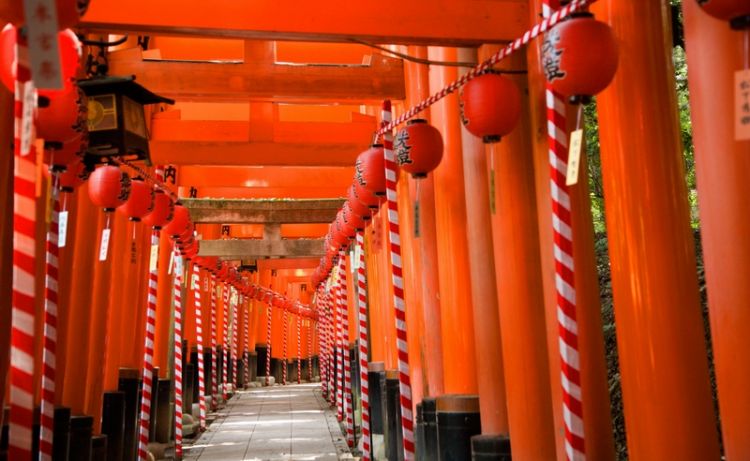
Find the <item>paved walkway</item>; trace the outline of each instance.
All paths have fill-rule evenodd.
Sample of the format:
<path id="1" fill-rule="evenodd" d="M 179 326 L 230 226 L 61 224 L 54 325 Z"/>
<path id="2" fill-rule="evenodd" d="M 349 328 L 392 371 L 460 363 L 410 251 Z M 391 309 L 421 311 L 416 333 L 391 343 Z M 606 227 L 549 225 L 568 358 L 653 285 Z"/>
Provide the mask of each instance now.
<path id="1" fill-rule="evenodd" d="M 265 388 L 256 388 L 238 392 L 216 416 L 215 420 L 193 445 L 185 447 L 185 460 L 228 461 L 326 460 L 351 459 L 343 436 L 333 413 L 320 395 L 320 384 L 303 384 Z"/>

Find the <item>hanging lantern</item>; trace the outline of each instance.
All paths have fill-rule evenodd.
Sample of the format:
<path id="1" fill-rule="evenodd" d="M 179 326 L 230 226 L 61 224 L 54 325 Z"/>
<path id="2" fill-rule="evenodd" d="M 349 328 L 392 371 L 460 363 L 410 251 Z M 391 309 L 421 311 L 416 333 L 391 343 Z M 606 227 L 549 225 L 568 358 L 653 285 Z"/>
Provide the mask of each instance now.
<path id="1" fill-rule="evenodd" d="M 750 27 L 750 3 L 746 0 L 698 0 L 698 3 L 705 12 L 713 17 L 721 20 L 730 22 L 731 27 L 738 30 Z"/>
<path id="2" fill-rule="evenodd" d="M 360 203 L 366 206 L 370 210 L 375 210 L 379 208 L 381 201 L 381 197 L 376 196 L 372 193 L 362 187 L 358 187 L 356 178 L 349 191 L 349 200 L 353 203 Z M 371 219 L 371 211 L 366 213 L 362 213 L 363 219 Z"/>
<path id="3" fill-rule="evenodd" d="M 377 196 L 385 196 L 386 192 L 385 163 L 383 146 L 377 144 L 359 155 L 355 164 L 355 187 L 368 191 Z"/>
<path id="4" fill-rule="evenodd" d="M 88 192 L 91 200 L 96 206 L 103 208 L 105 212 L 111 212 L 121 205 L 126 202 L 130 194 L 130 189 L 131 181 L 128 175 L 117 167 L 109 165 L 106 165 L 96 169 L 90 176 Z"/>
<path id="5" fill-rule="evenodd" d="M 349 226 L 353 227 L 356 231 L 360 231 L 364 230 L 366 224 L 362 217 L 356 214 L 352 209 L 348 201 L 345 201 L 342 210 L 342 216 L 344 220 Z"/>
<path id="6" fill-rule="evenodd" d="M 347 201 L 353 212 L 360 216 L 364 220 L 366 221 L 371 219 L 371 215 L 369 206 L 358 199 L 354 185 L 353 185 L 348 189 L 348 194 Z"/>
<path id="7" fill-rule="evenodd" d="M 154 188 L 154 203 L 153 210 L 143 218 L 144 223 L 157 230 L 161 229 L 167 225 L 172 219 L 174 214 L 175 206 L 174 202 L 170 196 L 160 189 Z"/>
<path id="8" fill-rule="evenodd" d="M 154 192 L 152 187 L 140 178 L 136 178 L 131 181 L 131 188 L 128 200 L 117 208 L 118 211 L 126 215 L 131 221 L 138 222 L 152 211 L 154 206 Z"/>
<path id="9" fill-rule="evenodd" d="M 177 238 L 179 240 L 183 241 L 187 241 L 191 239 L 194 239 L 195 235 L 195 228 L 194 224 L 190 220 L 187 224 L 187 225 L 183 231 Z"/>
<path id="10" fill-rule="evenodd" d="M 337 215 L 336 221 L 341 231 L 349 240 L 353 240 L 356 236 L 357 229 L 349 222 L 345 219 L 343 213 L 343 209 L 340 209 Z"/>
<path id="11" fill-rule="evenodd" d="M 521 94 L 514 82 L 494 71 L 490 71 L 469 81 L 462 89 L 460 96 L 460 114 L 461 120 L 466 129 L 475 136 L 482 138 L 483 142 L 488 143 L 499 142 L 502 137 L 510 133 L 518 123 L 521 113 Z"/>
<path id="12" fill-rule="evenodd" d="M 89 4 L 89 0 L 55 0 L 55 7 L 57 15 L 58 30 L 74 26 L 78 23 L 80 19 L 87 11 Z M 16 0 L 0 0 L 0 21 L 13 23 L 17 26 L 23 24 L 25 21 L 23 2 Z"/>
<path id="13" fill-rule="evenodd" d="M 64 171 L 71 165 L 79 163 L 83 160 L 87 143 L 87 139 L 85 135 L 82 135 L 59 145 L 46 144 L 44 151 L 44 163 L 48 164 L 52 171 Z"/>
<path id="14" fill-rule="evenodd" d="M 574 103 L 586 101 L 606 88 L 614 77 L 618 64 L 618 47 L 611 29 L 608 25 L 595 19 L 592 14 L 584 12 L 574 14 L 553 28 L 545 35 L 542 50 L 542 64 L 547 80 L 555 91 L 568 98 Z"/>
<path id="15" fill-rule="evenodd" d="M 422 119 L 415 119 L 408 122 L 406 127 L 398 132 L 394 144 L 394 148 L 396 159 L 402 169 L 416 178 L 422 178 L 437 167 L 442 159 L 443 151 L 443 142 L 440 131 Z"/>
<path id="16" fill-rule="evenodd" d="M 35 125 L 37 136 L 45 140 L 46 145 L 53 148 L 59 148 L 65 143 L 81 136 L 86 129 L 87 108 L 85 95 L 76 87 L 72 87 L 69 91 L 62 93 L 57 97 L 47 100 L 47 106 L 40 105 Z"/>
<path id="17" fill-rule="evenodd" d="M 66 170 L 59 175 L 59 190 L 64 193 L 73 193 L 75 189 L 86 181 L 90 175 L 90 172 L 82 161 L 78 161 L 67 166 Z"/>
<path id="18" fill-rule="evenodd" d="M 188 209 L 179 203 L 174 206 L 173 219 L 162 229 L 173 238 L 176 238 L 186 230 L 190 223 L 190 217 Z"/>

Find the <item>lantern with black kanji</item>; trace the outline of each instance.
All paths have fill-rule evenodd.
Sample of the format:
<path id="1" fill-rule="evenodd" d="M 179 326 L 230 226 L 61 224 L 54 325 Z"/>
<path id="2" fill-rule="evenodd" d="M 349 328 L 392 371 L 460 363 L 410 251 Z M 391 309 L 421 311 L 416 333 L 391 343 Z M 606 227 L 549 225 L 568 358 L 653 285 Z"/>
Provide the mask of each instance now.
<path id="1" fill-rule="evenodd" d="M 591 13 L 581 12 L 574 14 L 554 27 L 545 34 L 542 50 L 542 64 L 547 80 L 555 91 L 574 103 L 586 101 L 606 88 L 614 78 L 618 64 L 618 48 L 615 38 L 609 25 L 596 20 Z"/>
<path id="2" fill-rule="evenodd" d="M 105 158 L 111 156 L 125 157 L 130 159 L 150 161 L 148 141 L 148 125 L 144 112 L 144 105 L 164 103 L 173 105 L 174 101 L 157 95 L 135 82 L 134 77 L 98 77 L 77 82 L 88 98 L 88 118 L 89 144 L 88 153 L 94 157 Z"/>
<path id="3" fill-rule="evenodd" d="M 174 214 L 175 206 L 173 199 L 166 193 L 160 189 L 156 188 L 154 190 L 154 206 L 152 211 L 143 218 L 144 223 L 157 230 L 161 229 L 169 223 L 172 219 Z"/>
<path id="4" fill-rule="evenodd" d="M 443 140 L 439 131 L 425 120 L 421 119 L 413 119 L 408 122 L 406 127 L 397 133 L 394 144 L 394 148 L 396 159 L 402 169 L 416 178 L 424 177 L 438 166 L 442 158 L 443 152 Z"/>
<path id="5" fill-rule="evenodd" d="M 179 203 L 174 206 L 173 218 L 163 229 L 165 233 L 176 239 L 187 229 L 190 224 L 190 217 L 188 209 Z"/>
<path id="6" fill-rule="evenodd" d="M 498 72 L 488 71 L 483 74 L 469 81 L 462 89 L 460 95 L 460 115 L 462 123 L 470 133 L 481 138 L 486 143 L 498 142 L 515 128 L 520 118 L 521 110 L 521 95 L 515 83 Z"/>
<path id="7" fill-rule="evenodd" d="M 89 177 L 91 172 L 86 167 L 84 163 L 80 161 L 77 161 L 67 166 L 64 172 L 60 173 L 58 183 L 60 192 L 67 193 L 73 193 L 77 187 L 84 183 Z"/>
<path id="8" fill-rule="evenodd" d="M 377 196 L 385 196 L 386 192 L 385 163 L 383 145 L 376 144 L 358 156 L 355 165 L 355 186 L 360 190 L 367 191 Z"/>
<path id="9" fill-rule="evenodd" d="M 88 188 L 89 196 L 94 205 L 103 208 L 105 212 L 111 212 L 121 205 L 126 202 L 130 194 L 131 187 L 131 180 L 127 173 L 126 173 L 116 166 L 106 165 L 96 169 L 90 176 Z"/>
<path id="10" fill-rule="evenodd" d="M 358 187 L 356 177 L 353 183 L 349 190 L 348 199 L 351 202 L 353 209 L 357 209 L 365 221 L 371 219 L 371 210 L 375 210 L 379 208 L 381 201 L 381 197 L 376 196 L 362 187 Z M 367 208 L 368 211 L 362 211 L 362 205 Z"/>
<path id="11" fill-rule="evenodd" d="M 117 211 L 122 213 L 128 217 L 130 221 L 138 222 L 152 211 L 154 206 L 154 192 L 152 187 L 141 178 L 136 178 L 131 181 L 131 190 L 127 201 L 118 207 Z"/>
<path id="12" fill-rule="evenodd" d="M 364 230 L 366 224 L 361 215 L 357 214 L 352 208 L 349 201 L 345 201 L 343 205 L 341 210 L 342 216 L 345 222 L 352 227 L 358 231 Z"/>
<path id="13" fill-rule="evenodd" d="M 83 159 L 87 145 L 87 137 L 83 135 L 66 142 L 58 145 L 50 146 L 49 144 L 45 145 L 44 154 L 44 161 L 52 171 L 64 171 L 71 166 L 80 163 Z"/>
<path id="14" fill-rule="evenodd" d="M 750 27 L 750 3 L 746 0 L 697 0 L 698 3 L 706 13 L 718 19 L 730 22 L 731 27 L 738 30 Z"/>

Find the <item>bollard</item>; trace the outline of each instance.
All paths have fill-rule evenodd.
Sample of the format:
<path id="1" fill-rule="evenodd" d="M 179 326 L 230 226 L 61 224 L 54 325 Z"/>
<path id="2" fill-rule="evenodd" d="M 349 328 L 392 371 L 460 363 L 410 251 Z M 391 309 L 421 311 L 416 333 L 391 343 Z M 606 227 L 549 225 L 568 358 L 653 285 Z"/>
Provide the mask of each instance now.
<path id="1" fill-rule="evenodd" d="M 108 461 L 108 440 L 106 435 L 96 435 L 91 438 L 91 461 Z"/>
<path id="2" fill-rule="evenodd" d="M 69 461 L 90 461 L 92 452 L 92 437 L 93 417 L 85 415 L 77 415 L 70 418 L 70 440 Z"/>
<path id="3" fill-rule="evenodd" d="M 173 414 L 171 400 L 171 379 L 160 379 L 155 383 L 158 390 L 158 396 L 155 408 L 156 414 L 156 427 L 155 436 L 153 440 L 159 443 L 169 443 L 172 436 L 172 423 L 174 419 Z"/>
<path id="4" fill-rule="evenodd" d="M 125 420 L 126 396 L 124 392 L 105 392 L 103 396 L 103 406 L 101 432 L 107 436 L 107 461 L 123 461 L 124 442 L 125 430 Z"/>
<path id="5" fill-rule="evenodd" d="M 119 371 L 118 390 L 124 393 L 125 409 L 125 421 L 123 442 L 124 446 L 122 460 L 130 460 L 135 459 L 137 446 L 137 425 L 140 399 L 139 396 L 141 381 L 140 369 L 122 368 Z M 72 437 L 71 439 L 71 451 L 72 449 Z"/>
<path id="6" fill-rule="evenodd" d="M 472 452 L 472 461 L 511 461 L 511 454 L 510 437 L 503 435 L 476 435 L 471 438 Z"/>
<path id="7" fill-rule="evenodd" d="M 386 420 L 386 447 L 387 457 L 389 461 L 403 461 L 404 457 L 403 442 L 403 436 L 401 426 L 401 409 L 399 387 L 399 376 L 397 370 L 386 370 L 384 388 L 385 392 L 386 408 L 385 414 Z"/>
<path id="8" fill-rule="evenodd" d="M 69 453 L 70 424 L 71 412 L 70 408 L 64 407 L 58 407 L 54 409 L 53 432 L 53 460 L 58 461 L 68 461 Z M 120 461 L 119 459 L 111 458 L 114 461 Z"/>
<path id="9" fill-rule="evenodd" d="M 439 458 L 440 461 L 471 461 L 471 437 L 481 433 L 481 424 L 479 410 L 479 399 L 477 395 L 444 395 L 437 398 L 436 404 Z"/>
<path id="10" fill-rule="evenodd" d="M 436 398 L 423 398 L 422 403 L 422 414 L 424 425 L 424 440 L 425 460 L 436 460 L 439 458 L 438 449 L 438 432 L 437 425 L 436 402 Z"/>
<path id="11" fill-rule="evenodd" d="M 370 420 L 372 455 L 373 459 L 378 460 L 384 458 L 385 432 L 385 417 L 384 408 L 385 402 L 383 390 L 380 383 L 385 380 L 384 373 L 385 375 L 383 362 L 370 362 L 368 365 L 368 378 L 370 409 Z"/>

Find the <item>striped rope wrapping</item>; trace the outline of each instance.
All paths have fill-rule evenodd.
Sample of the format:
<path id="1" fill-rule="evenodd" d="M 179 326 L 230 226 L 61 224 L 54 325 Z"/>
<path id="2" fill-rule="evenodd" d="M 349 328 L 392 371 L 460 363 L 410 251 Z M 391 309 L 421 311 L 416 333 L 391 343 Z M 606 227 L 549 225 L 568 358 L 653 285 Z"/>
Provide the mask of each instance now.
<path id="1" fill-rule="evenodd" d="M 335 319 L 336 325 L 336 395 L 337 415 L 338 421 L 344 421 L 345 412 L 344 403 L 344 380 L 343 357 L 343 334 L 342 317 L 340 297 L 340 285 L 338 282 L 334 284 L 334 292 L 335 294 L 333 298 L 336 311 Z"/>
<path id="2" fill-rule="evenodd" d="M 306 324 L 308 341 L 307 346 L 308 372 L 308 381 L 311 382 L 313 381 L 313 331 L 312 322 L 308 320 Z"/>
<path id="3" fill-rule="evenodd" d="M 218 406 L 218 401 L 219 397 L 218 386 L 217 349 L 217 304 L 216 300 L 217 294 L 217 284 L 215 274 L 211 274 L 211 279 L 211 381 L 212 403 L 212 408 L 215 410 Z"/>
<path id="4" fill-rule="evenodd" d="M 287 384 L 287 378 L 288 344 L 288 312 L 286 308 L 283 308 L 282 315 L 283 337 L 282 356 L 283 354 L 282 367 L 282 384 L 285 385 Z"/>
<path id="5" fill-rule="evenodd" d="M 571 207 L 569 188 L 566 184 L 566 177 L 568 158 L 568 136 L 566 122 L 566 107 L 563 97 L 554 91 L 548 82 L 546 89 L 547 119 L 548 130 L 553 232 L 554 240 L 555 278 L 561 371 L 561 379 L 563 402 L 563 416 L 565 428 L 565 449 L 568 460 L 585 461 L 585 454 L 582 399 L 578 346 L 578 330 L 576 310 L 575 273 L 574 265 Z M 560 6 L 559 0 L 543 0 L 543 17 L 555 16 L 552 9 Z"/>
<path id="6" fill-rule="evenodd" d="M 369 384 L 368 380 L 369 372 L 369 338 L 367 316 L 367 289 L 365 267 L 364 242 L 363 232 L 358 232 L 356 236 L 356 241 L 359 252 L 359 262 L 357 274 L 358 286 L 359 332 L 360 388 L 361 386 L 362 417 L 362 427 L 361 450 L 364 461 L 370 461 L 371 442 L 370 429 L 369 398 Z"/>
<path id="7" fill-rule="evenodd" d="M 17 80 L 15 84 L 14 119 L 14 199 L 13 232 L 13 262 L 10 379 L 9 459 L 27 460 L 31 458 L 34 389 L 33 382 L 34 365 L 35 293 L 35 238 L 36 212 L 35 193 L 35 155 L 32 142 L 31 152 L 22 152 L 24 143 L 33 139 L 33 133 L 23 132 L 22 113 L 32 108 L 24 106 L 24 96 L 29 91 L 33 91 L 28 64 L 28 47 L 19 30 L 17 37 Z"/>
<path id="8" fill-rule="evenodd" d="M 266 347 L 267 345 L 266 354 L 266 386 L 270 386 L 271 364 L 271 350 L 272 328 L 272 298 L 270 295 L 268 300 L 267 315 L 267 338 Z"/>
<path id="9" fill-rule="evenodd" d="M 384 133 L 383 139 L 385 162 L 390 250 L 390 259 L 394 294 L 395 316 L 397 339 L 399 382 L 401 414 L 401 426 L 403 437 L 404 461 L 413 461 L 415 450 L 413 428 L 413 412 L 409 363 L 406 317 L 404 298 L 398 207 L 396 186 L 397 176 L 397 166 L 393 149 L 393 133 L 389 130 Z M 383 104 L 382 118 L 384 124 L 390 124 L 392 116 L 390 100 L 386 100 Z"/>
<path id="10" fill-rule="evenodd" d="M 231 344 L 232 374 L 232 391 L 236 390 L 238 383 L 238 359 L 237 361 L 239 344 L 238 343 L 238 301 L 232 302 L 238 294 L 234 288 L 230 288 L 230 290 L 234 290 L 234 293 L 230 294 L 230 305 L 232 313 L 231 324 Z"/>
<path id="11" fill-rule="evenodd" d="M 148 453 L 149 431 L 151 412 L 151 404 L 153 388 L 153 367 L 155 323 L 156 319 L 156 307 L 158 280 L 158 270 L 149 271 L 148 299 L 147 304 L 146 327 L 142 376 L 143 382 L 142 387 L 141 408 L 139 424 L 139 437 L 138 456 L 140 461 L 148 461 Z M 158 247 L 160 230 L 153 230 L 151 237 L 151 245 Z"/>
<path id="12" fill-rule="evenodd" d="M 203 342 L 202 319 L 201 293 L 200 286 L 200 269 L 198 265 L 194 263 L 193 268 L 193 284 L 194 294 L 195 316 L 196 342 L 198 367 L 199 407 L 199 426 L 201 431 L 206 430 L 206 413 L 205 390 L 205 378 L 204 361 Z"/>
<path id="13" fill-rule="evenodd" d="M 318 291 L 318 295 L 316 299 L 320 322 L 317 323 L 318 333 L 319 358 L 321 382 L 321 390 L 324 397 L 328 398 L 327 377 L 327 360 L 326 356 L 327 352 L 327 327 L 324 294 L 321 283 L 321 286 Z"/>
<path id="14" fill-rule="evenodd" d="M 528 30 L 520 37 L 465 74 L 436 93 L 411 108 L 397 119 L 384 124 L 376 134 L 377 139 L 401 124 L 409 120 L 441 99 L 454 92 L 467 83 L 517 51 L 532 40 L 548 30 L 574 12 L 579 11 L 598 0 L 573 0 L 567 5 L 552 14 Z"/>
<path id="15" fill-rule="evenodd" d="M 225 282 L 222 287 L 223 301 L 223 319 L 222 342 L 222 397 L 225 402 L 228 398 L 228 373 L 229 359 L 227 338 L 229 331 L 228 321 L 229 309 L 229 297 L 230 295 L 228 286 Z"/>
<path id="16" fill-rule="evenodd" d="M 350 448 L 354 446 L 354 430 L 353 409 L 352 394 L 351 371 L 349 331 L 347 288 L 347 272 L 345 252 L 341 251 L 339 257 L 340 288 L 339 288 L 342 319 L 343 366 L 344 372 L 344 401 L 346 421 L 346 428 L 347 442 Z"/>
<path id="17" fill-rule="evenodd" d="M 243 356 L 244 376 L 244 380 L 245 386 L 249 385 L 251 373 L 250 372 L 249 356 L 250 352 L 249 339 L 250 330 L 249 323 L 249 314 L 247 306 L 243 306 L 241 301 L 241 307 L 243 312 L 244 332 L 244 351 Z M 242 297 L 239 299 L 244 300 Z"/>
<path id="18" fill-rule="evenodd" d="M 329 401 L 332 406 L 336 405 L 336 390 L 337 368 L 336 370 L 337 355 L 338 351 L 336 347 L 337 343 L 336 315 L 334 311 L 334 294 L 332 290 L 327 297 L 327 303 L 329 331 L 328 330 L 329 346 L 328 344 L 329 351 L 328 358 L 329 362 L 328 366 L 329 384 Z"/>
<path id="19" fill-rule="evenodd" d="M 183 386 L 182 369 L 183 365 L 182 346 L 182 274 L 181 263 L 177 263 L 177 259 L 181 257 L 176 247 L 175 248 L 174 255 L 175 265 L 173 286 L 174 308 L 174 375 L 175 397 L 175 452 L 177 459 L 181 459 L 183 450 L 182 445 L 183 394 Z"/>
<path id="20" fill-rule="evenodd" d="M 297 334 L 297 383 L 301 385 L 302 369 L 301 346 L 301 320 L 299 315 L 296 316 Z"/>
<path id="21" fill-rule="evenodd" d="M 52 176 L 51 199 L 51 218 L 46 239 L 46 270 L 45 289 L 43 351 L 40 431 L 39 438 L 39 461 L 48 461 L 52 460 L 54 417 L 54 405 L 56 381 L 57 318 L 58 302 L 58 259 L 59 255 L 58 240 L 58 220 L 60 208 L 58 185 L 59 174 L 53 171 Z"/>

